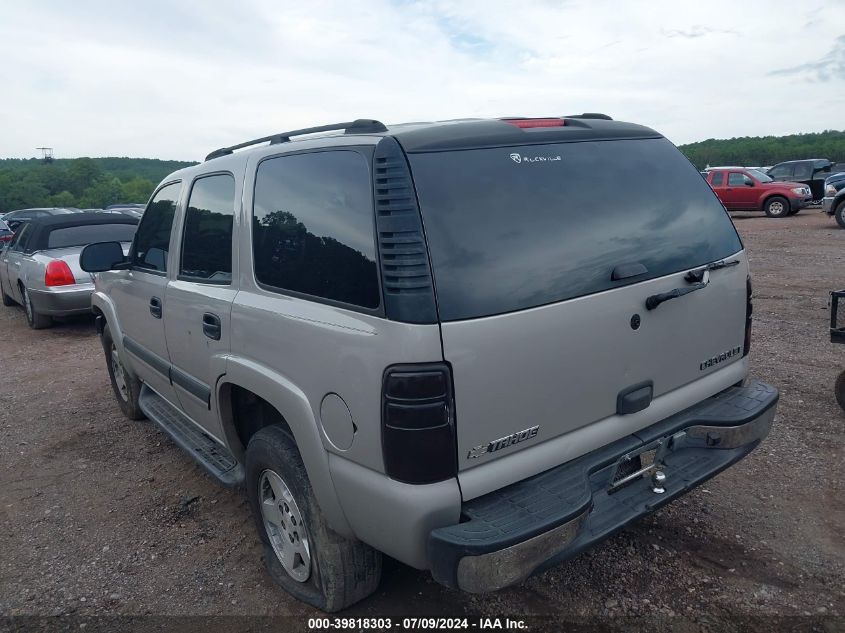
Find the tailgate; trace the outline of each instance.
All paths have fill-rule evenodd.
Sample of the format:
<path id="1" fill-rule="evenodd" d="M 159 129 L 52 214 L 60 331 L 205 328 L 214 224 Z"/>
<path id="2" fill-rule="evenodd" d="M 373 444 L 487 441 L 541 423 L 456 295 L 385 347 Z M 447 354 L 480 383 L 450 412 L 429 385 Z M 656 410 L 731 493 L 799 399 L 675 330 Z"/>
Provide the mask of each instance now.
<path id="1" fill-rule="evenodd" d="M 688 285 L 683 272 L 625 287 L 523 311 L 472 320 L 442 323 L 444 358 L 452 364 L 455 387 L 459 469 L 466 469 L 518 451 L 617 414 L 617 397 L 627 389 L 651 381 L 655 398 L 717 371 L 741 359 L 744 336 L 747 266 L 744 253 L 735 256 L 742 264 L 710 272 L 709 286 L 665 303 L 650 311 L 645 308 L 645 297 Z M 595 448 L 657 421 L 637 415 L 638 424 L 626 424 L 625 419 L 594 439 Z"/>
<path id="2" fill-rule="evenodd" d="M 730 376 L 735 383 L 745 335 L 747 264 L 743 246 L 723 206 L 695 168 L 666 139 L 643 139 L 568 142 L 409 154 L 425 228 L 440 316 L 444 358 L 453 368 L 459 470 L 490 463 L 516 477 L 512 460 L 499 461 L 535 446 L 544 459 L 528 458 L 539 469 L 554 457 L 561 462 L 629 433 L 715 393 Z M 673 291 L 680 295 L 648 310 L 646 297 Z M 563 453 L 553 439 L 572 433 Z M 691 270 L 702 271 L 701 283 L 684 277 Z M 705 270 L 721 261 L 729 266 Z"/>

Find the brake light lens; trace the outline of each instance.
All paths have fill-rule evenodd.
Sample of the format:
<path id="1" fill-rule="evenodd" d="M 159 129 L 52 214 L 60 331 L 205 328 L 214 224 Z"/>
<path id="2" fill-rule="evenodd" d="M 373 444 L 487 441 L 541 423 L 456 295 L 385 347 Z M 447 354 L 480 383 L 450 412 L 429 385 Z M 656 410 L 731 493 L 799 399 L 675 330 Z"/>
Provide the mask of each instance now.
<path id="1" fill-rule="evenodd" d="M 561 127 L 565 125 L 565 120 L 560 118 L 537 118 L 535 119 L 501 119 L 507 123 L 513 125 L 519 128 L 533 128 L 556 127 Z"/>
<path id="2" fill-rule="evenodd" d="M 62 260 L 52 260 L 47 265 L 45 275 L 45 286 L 49 287 L 71 285 L 76 283 L 75 278 L 67 263 Z"/>
<path id="3" fill-rule="evenodd" d="M 743 350 L 743 356 L 747 356 L 749 354 L 751 343 L 752 317 L 753 313 L 752 290 L 751 278 L 749 274 L 746 285 L 747 291 L 746 313 L 745 328 L 745 334 Z"/>
<path id="4" fill-rule="evenodd" d="M 384 373 L 382 393 L 382 445 L 386 473 L 392 478 L 406 483 L 419 484 L 432 483 L 455 477 L 457 473 L 457 457 L 453 392 L 450 367 L 444 363 L 392 366 Z"/>

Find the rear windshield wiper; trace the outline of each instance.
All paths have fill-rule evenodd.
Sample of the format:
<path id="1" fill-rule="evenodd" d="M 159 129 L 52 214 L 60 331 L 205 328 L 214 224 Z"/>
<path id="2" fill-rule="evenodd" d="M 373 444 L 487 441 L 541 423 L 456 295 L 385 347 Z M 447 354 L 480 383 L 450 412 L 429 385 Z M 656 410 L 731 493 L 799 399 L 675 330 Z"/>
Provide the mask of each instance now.
<path id="1" fill-rule="evenodd" d="M 652 310 L 656 308 L 662 303 L 671 299 L 677 298 L 698 290 L 705 288 L 709 283 L 709 278 L 707 281 L 701 282 L 682 288 L 677 288 L 667 292 L 648 296 L 646 300 L 646 307 L 648 310 Z"/>
<path id="2" fill-rule="evenodd" d="M 735 266 L 739 264 L 741 260 L 732 260 L 730 261 L 721 260 L 705 265 L 707 266 L 690 271 L 685 275 L 685 279 L 690 282 L 700 282 L 703 280 L 705 272 Z"/>
<path id="3" fill-rule="evenodd" d="M 710 264 L 695 270 L 689 271 L 685 276 L 685 280 L 693 285 L 674 289 L 670 291 L 649 296 L 646 300 L 646 309 L 651 310 L 657 308 L 663 302 L 686 295 L 692 292 L 705 288 L 710 283 L 708 271 L 734 266 L 739 264 L 740 260 L 733 260 L 729 261 L 721 260 Z"/>

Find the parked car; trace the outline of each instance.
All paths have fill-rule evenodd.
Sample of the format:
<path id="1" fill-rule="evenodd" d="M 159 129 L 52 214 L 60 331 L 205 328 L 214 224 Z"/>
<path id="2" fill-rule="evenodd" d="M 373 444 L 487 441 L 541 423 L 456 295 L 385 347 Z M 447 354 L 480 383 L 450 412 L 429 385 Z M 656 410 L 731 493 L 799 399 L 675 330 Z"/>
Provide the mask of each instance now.
<path id="1" fill-rule="evenodd" d="M 707 173 L 706 179 L 726 208 L 730 210 L 763 211 L 769 217 L 777 218 L 795 214 L 811 202 L 811 192 L 808 186 L 793 182 L 775 182 L 767 175 L 757 170 L 735 167 L 725 168 L 712 168 Z"/>
<path id="2" fill-rule="evenodd" d="M 825 182 L 825 195 L 823 199 L 823 211 L 829 215 L 833 216 L 841 228 L 845 228 L 845 172 L 835 174 L 827 178 Z"/>
<path id="3" fill-rule="evenodd" d="M 143 211 L 146 206 L 144 203 L 121 203 L 109 205 L 104 208 L 107 210 L 117 209 L 134 208 Z"/>
<path id="4" fill-rule="evenodd" d="M 9 245 L 0 255 L 0 290 L 3 306 L 10 306 L 16 303 L 24 306 L 28 324 L 34 329 L 49 327 L 54 316 L 65 316 L 91 312 L 91 294 L 94 288 L 91 276 L 79 267 L 79 254 L 85 245 L 105 239 L 121 242 L 127 251 L 137 224 L 136 219 L 121 215 L 105 216 L 98 214 L 56 214 L 39 217 L 22 223 Z"/>
<path id="5" fill-rule="evenodd" d="M 807 159 L 782 162 L 775 165 L 766 172 L 768 176 L 777 181 L 802 183 L 810 187 L 813 201 L 821 201 L 824 195 L 824 178 L 831 173 L 832 162 L 827 159 Z"/>
<path id="6" fill-rule="evenodd" d="M 5 221 L 0 220 L 0 252 L 4 249 L 12 239 L 14 237 L 14 233 Z"/>
<path id="7" fill-rule="evenodd" d="M 15 230 L 19 223 L 38 218 L 59 215 L 64 215 L 81 212 L 77 209 L 65 208 L 28 208 L 9 212 L 3 215 L 1 219 L 7 223 L 12 230 Z"/>
<path id="8" fill-rule="evenodd" d="M 368 596 L 378 586 L 382 553 L 430 573 L 443 585 L 478 593 L 501 589 L 572 556 L 705 481 L 752 451 L 769 432 L 778 399 L 776 388 L 747 379 L 751 324 L 751 289 L 746 252 L 724 207 L 685 157 L 662 135 L 642 126 L 583 115 L 550 119 L 471 120 L 386 126 L 372 119 L 286 132 L 216 150 L 203 163 L 170 174 L 152 195 L 128 257 L 118 243 L 93 244 L 82 252 L 82 268 L 97 275 L 92 299 L 116 402 L 129 419 L 151 418 L 220 481 L 245 488 L 273 579 L 294 596 L 329 612 Z"/>

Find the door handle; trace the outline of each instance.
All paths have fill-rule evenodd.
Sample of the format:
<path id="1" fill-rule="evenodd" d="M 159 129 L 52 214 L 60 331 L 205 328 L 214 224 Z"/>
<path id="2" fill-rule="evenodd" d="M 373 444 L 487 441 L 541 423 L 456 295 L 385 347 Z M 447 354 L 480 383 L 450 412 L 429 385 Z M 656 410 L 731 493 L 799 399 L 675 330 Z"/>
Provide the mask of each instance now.
<path id="1" fill-rule="evenodd" d="M 149 309 L 151 314 L 154 318 L 161 319 L 162 317 L 162 304 L 160 299 L 156 297 L 151 297 L 149 304 Z"/>
<path id="2" fill-rule="evenodd" d="M 209 338 L 213 340 L 220 340 L 222 330 L 220 317 L 211 313 L 205 313 L 202 320 L 203 324 L 203 333 Z"/>

